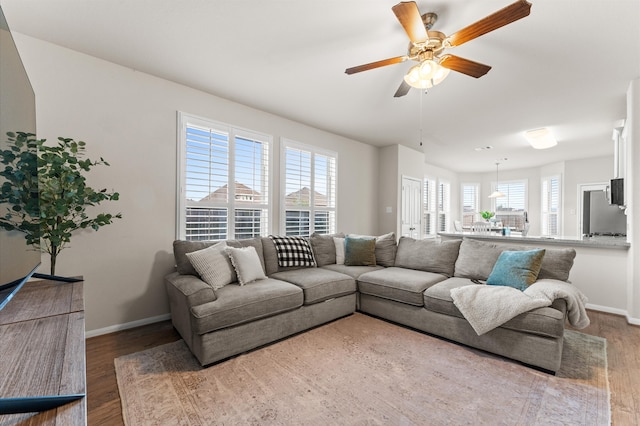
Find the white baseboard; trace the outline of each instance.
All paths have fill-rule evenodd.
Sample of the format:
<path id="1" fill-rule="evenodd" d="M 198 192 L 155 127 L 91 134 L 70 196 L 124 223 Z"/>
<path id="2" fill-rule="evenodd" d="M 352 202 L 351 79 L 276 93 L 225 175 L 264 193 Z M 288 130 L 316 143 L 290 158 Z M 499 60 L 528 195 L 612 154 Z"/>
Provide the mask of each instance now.
<path id="1" fill-rule="evenodd" d="M 628 324 L 636 325 L 640 326 L 640 318 L 633 318 L 628 315 L 626 316 Z"/>
<path id="2" fill-rule="evenodd" d="M 87 331 L 85 333 L 85 338 L 88 338 L 111 333 L 141 326 L 163 321 L 170 319 L 171 317 L 169 313 L 161 315 L 142 319 L 122 324 L 119 324 L 99 329 Z"/>
<path id="3" fill-rule="evenodd" d="M 640 319 L 636 318 L 630 317 L 627 311 L 622 309 L 614 308 L 598 305 L 591 304 L 587 303 L 585 308 L 603 312 L 618 315 L 625 317 L 628 323 L 634 325 L 640 325 Z"/>

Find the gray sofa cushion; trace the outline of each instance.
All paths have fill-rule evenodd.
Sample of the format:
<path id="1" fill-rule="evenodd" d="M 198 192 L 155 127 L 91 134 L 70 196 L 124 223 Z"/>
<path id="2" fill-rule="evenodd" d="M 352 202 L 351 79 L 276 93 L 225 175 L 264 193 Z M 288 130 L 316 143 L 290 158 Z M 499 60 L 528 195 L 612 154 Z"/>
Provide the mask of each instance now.
<path id="1" fill-rule="evenodd" d="M 199 276 L 197 272 L 193 267 L 186 254 L 192 252 L 204 249 L 220 242 L 221 241 L 198 241 L 176 240 L 173 244 L 174 256 L 176 264 L 177 270 L 180 274 Z M 231 247 L 246 247 L 251 246 L 255 248 L 264 270 L 265 266 L 261 238 L 250 238 L 252 239 L 240 240 L 226 240 L 227 245 Z"/>
<path id="2" fill-rule="evenodd" d="M 538 308 L 524 313 L 517 316 L 500 326 L 508 329 L 557 338 L 563 336 L 566 309 L 566 305 L 563 299 L 558 299 L 549 307 Z M 469 279 L 454 277 L 445 280 L 434 285 L 425 290 L 424 295 L 424 308 L 434 312 L 462 318 L 464 317 L 455 305 L 450 295 L 451 289 L 469 285 L 479 285 L 472 283 Z"/>
<path id="3" fill-rule="evenodd" d="M 192 330 L 197 334 L 203 334 L 216 330 L 252 321 L 301 307 L 303 303 L 303 291 L 295 285 L 275 279 L 268 279 L 255 281 L 242 286 L 235 284 L 230 284 L 217 291 L 218 300 L 200 305 L 190 307 L 193 317 Z"/>
<path id="4" fill-rule="evenodd" d="M 378 265 L 374 266 L 349 266 L 342 264 L 332 264 L 328 265 L 324 265 L 323 269 L 327 269 L 344 274 L 348 275 L 357 280 L 362 274 L 369 272 L 383 269 L 383 267 Z"/>
<path id="5" fill-rule="evenodd" d="M 376 257 L 376 264 L 382 266 L 389 267 L 394 266 L 397 249 L 397 242 L 396 237 L 394 232 L 392 232 L 376 237 L 375 253 Z"/>
<path id="6" fill-rule="evenodd" d="M 464 278 L 486 280 L 491 273 L 496 262 L 500 254 L 505 248 L 498 245 L 481 241 L 473 240 L 464 238 L 460 246 L 458 257 L 455 264 L 454 276 Z"/>
<path id="7" fill-rule="evenodd" d="M 425 271 L 442 274 L 451 277 L 454 273 L 454 268 L 458 254 L 461 240 L 454 240 L 440 241 L 433 239 L 426 239 L 418 240 L 406 237 L 401 237 L 398 246 L 395 262 L 395 266 Z"/>
<path id="8" fill-rule="evenodd" d="M 333 238 L 336 237 L 344 238 L 344 233 L 330 234 L 329 235 L 323 234 L 313 233 L 309 239 L 313 250 L 317 266 L 319 267 L 336 263 L 336 250 Z"/>
<path id="9" fill-rule="evenodd" d="M 574 248 L 546 248 L 540 271 L 538 275 L 538 279 L 555 279 L 563 281 L 569 281 L 570 271 L 573 265 L 576 256 L 576 252 Z"/>
<path id="10" fill-rule="evenodd" d="M 396 267 L 390 267 L 380 270 L 371 272 L 361 275 L 358 279 L 358 289 L 362 293 L 413 305 L 418 306 L 423 306 L 424 302 L 423 294 L 424 290 L 446 278 L 440 274 Z"/>
<path id="11" fill-rule="evenodd" d="M 455 267 L 454 276 L 473 279 L 486 280 L 491 273 L 496 262 L 502 251 L 509 250 L 529 250 L 532 248 L 507 244 L 500 244 L 464 238 L 460 246 L 458 257 L 455 263 Z M 576 254 L 575 249 L 571 248 L 546 248 L 538 279 L 552 278 L 564 281 L 568 281 L 569 276 Z"/>
<path id="12" fill-rule="evenodd" d="M 356 281 L 350 276 L 322 268 L 312 268 L 314 269 L 283 271 L 274 274 L 270 277 L 280 280 L 292 283 L 303 289 L 304 295 L 304 304 L 308 305 L 348 294 L 355 293 L 356 289 Z"/>

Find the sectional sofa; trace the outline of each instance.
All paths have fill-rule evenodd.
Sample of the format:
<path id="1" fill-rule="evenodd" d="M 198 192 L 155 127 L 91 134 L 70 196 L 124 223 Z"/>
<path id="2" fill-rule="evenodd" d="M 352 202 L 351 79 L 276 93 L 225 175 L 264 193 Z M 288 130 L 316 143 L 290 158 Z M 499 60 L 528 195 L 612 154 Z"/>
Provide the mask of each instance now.
<path id="1" fill-rule="evenodd" d="M 469 346 L 507 357 L 550 372 L 556 372 L 560 367 L 567 310 L 567 299 L 553 296 L 547 304 L 518 314 L 495 328 L 479 334 L 456 306 L 452 296 L 461 287 L 482 285 L 492 274 L 503 253 L 529 249 L 473 240 L 418 240 L 402 237 L 398 242 L 392 233 L 377 237 L 333 235 L 313 235 L 306 240 L 308 249 L 297 247 L 289 252 L 276 237 L 220 242 L 174 241 L 176 271 L 165 278 L 173 324 L 202 365 L 207 365 L 275 341 L 358 311 L 388 320 Z M 576 252 L 572 249 L 546 249 L 533 279 L 537 283 L 566 285 Z"/>

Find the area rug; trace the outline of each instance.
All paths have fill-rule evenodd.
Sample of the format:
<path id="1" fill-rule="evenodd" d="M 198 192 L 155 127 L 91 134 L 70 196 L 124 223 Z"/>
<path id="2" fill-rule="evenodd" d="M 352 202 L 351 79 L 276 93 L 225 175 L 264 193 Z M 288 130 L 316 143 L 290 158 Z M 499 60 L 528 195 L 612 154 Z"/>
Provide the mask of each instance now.
<path id="1" fill-rule="evenodd" d="M 566 330 L 562 366 L 556 377 L 508 360 L 446 341 L 365 315 L 356 314 L 206 368 L 200 366 L 182 340 L 118 358 L 115 364 L 124 420 L 126 425 L 326 425 L 379 424 L 410 425 L 468 424 L 543 425 L 603 425 L 611 422 L 605 339 Z"/>

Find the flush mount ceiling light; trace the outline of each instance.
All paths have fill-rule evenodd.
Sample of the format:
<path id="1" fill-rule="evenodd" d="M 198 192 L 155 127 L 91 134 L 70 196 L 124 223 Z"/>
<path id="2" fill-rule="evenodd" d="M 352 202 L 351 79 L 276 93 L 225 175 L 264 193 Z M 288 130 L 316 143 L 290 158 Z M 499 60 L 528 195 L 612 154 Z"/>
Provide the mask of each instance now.
<path id="1" fill-rule="evenodd" d="M 552 134 L 549 129 L 545 128 L 541 128 L 539 129 L 529 130 L 524 133 L 525 137 L 532 147 L 536 149 L 545 149 L 550 148 L 557 145 L 557 141 Z"/>
<path id="2" fill-rule="evenodd" d="M 500 198 L 505 196 L 506 195 L 498 190 L 499 185 L 498 172 L 499 162 L 496 162 L 496 190 L 489 195 L 489 198 Z M 506 159 L 507 158 L 503 159 L 506 160 Z"/>

